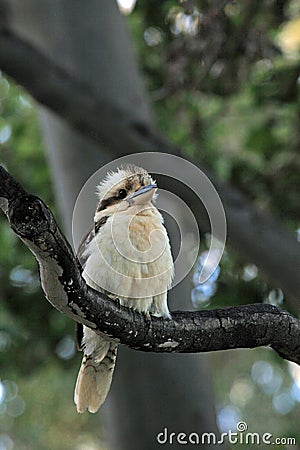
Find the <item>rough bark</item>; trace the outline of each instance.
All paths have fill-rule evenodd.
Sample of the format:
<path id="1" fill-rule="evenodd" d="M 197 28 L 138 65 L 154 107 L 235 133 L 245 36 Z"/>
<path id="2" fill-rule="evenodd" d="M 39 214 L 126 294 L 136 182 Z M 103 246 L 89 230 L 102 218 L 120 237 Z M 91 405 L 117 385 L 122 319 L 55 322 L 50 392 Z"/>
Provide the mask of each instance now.
<path id="1" fill-rule="evenodd" d="M 189 353 L 206 352 L 236 348 L 251 348 L 261 346 L 270 346 L 284 358 L 300 364 L 300 321 L 288 313 L 273 306 L 265 304 L 247 305 L 207 311 L 189 312 L 172 311 L 172 320 L 161 318 L 152 318 L 120 305 L 118 301 L 112 301 L 104 295 L 88 287 L 81 276 L 80 266 L 74 255 L 70 246 L 59 229 L 51 212 L 41 200 L 34 196 L 28 195 L 18 183 L 0 165 L 0 205 L 7 215 L 11 227 L 32 252 L 38 261 L 42 287 L 48 301 L 56 308 L 71 318 L 88 326 L 97 332 L 105 333 L 133 349 L 148 352 Z"/>
<path id="2" fill-rule="evenodd" d="M 114 1 L 108 0 L 101 2 L 94 0 L 88 2 L 74 1 L 71 6 L 68 0 L 29 0 L 22 2 L 15 0 L 7 0 L 8 13 L 1 15 L 9 30 L 34 47 L 56 65 L 60 66 L 82 84 L 91 87 L 95 98 L 102 98 L 108 105 L 126 112 L 128 116 L 150 127 L 152 122 L 126 29 Z M 111 414 L 107 423 L 109 447 L 120 450 L 151 449 L 155 447 L 155 435 L 166 425 L 175 430 L 216 431 L 213 396 L 211 389 L 211 375 L 204 356 L 153 354 L 131 351 L 121 347 L 108 405 L 103 408 L 104 415 Z M 53 114 L 49 110 L 42 113 L 42 122 L 58 206 L 67 236 L 71 236 L 71 220 L 73 207 L 78 193 L 84 182 L 95 170 L 117 155 L 108 141 L 109 152 L 98 132 L 92 139 L 84 139 L 60 117 Z M 116 118 L 112 117 L 114 122 L 110 140 L 122 142 L 123 152 L 135 151 L 140 142 L 132 144 L 130 137 L 119 132 Z M 95 110 L 93 114 L 96 121 L 105 120 L 106 113 L 97 117 L 99 111 Z M 171 304 L 175 302 L 176 292 L 168 296 Z M 43 87 L 49 81 L 42 77 L 39 82 Z M 64 87 L 60 92 L 65 96 L 69 91 Z M 85 110 L 85 101 L 79 105 L 80 110 Z M 77 96 L 76 88 L 72 95 Z M 187 393 L 187 385 L 191 387 Z"/>
<path id="3" fill-rule="evenodd" d="M 0 32 L 0 67 L 22 85 L 41 103 L 57 113 L 72 126 L 86 136 L 105 147 L 108 147 L 114 156 L 143 151 L 158 151 L 180 155 L 182 150 L 169 143 L 157 133 L 146 116 L 136 114 L 137 108 L 128 109 L 123 102 L 112 103 L 105 95 L 105 90 L 97 91 L 93 84 L 81 79 L 56 60 L 50 58 L 31 44 L 20 38 L 7 26 Z M 228 223 L 228 244 L 247 261 L 255 263 L 270 282 L 276 287 L 280 287 L 288 296 L 294 307 L 298 309 L 298 294 L 300 287 L 299 269 L 300 263 L 299 242 L 277 221 L 260 211 L 256 210 L 244 196 L 234 189 L 215 179 L 204 166 L 199 167 L 212 179 L 219 193 L 224 206 Z M 209 223 L 198 208 L 197 218 L 203 231 L 209 229 Z M 181 195 L 193 206 L 193 198 L 188 191 Z"/>

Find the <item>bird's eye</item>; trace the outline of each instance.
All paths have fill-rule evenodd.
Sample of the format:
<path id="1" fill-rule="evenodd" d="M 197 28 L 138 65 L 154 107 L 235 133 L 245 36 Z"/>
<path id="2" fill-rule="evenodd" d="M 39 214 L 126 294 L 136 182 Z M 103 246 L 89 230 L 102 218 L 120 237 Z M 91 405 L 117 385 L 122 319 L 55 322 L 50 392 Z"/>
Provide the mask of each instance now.
<path id="1" fill-rule="evenodd" d="M 127 193 L 125 189 L 120 189 L 118 193 L 118 198 L 120 199 L 124 199 L 126 197 Z"/>

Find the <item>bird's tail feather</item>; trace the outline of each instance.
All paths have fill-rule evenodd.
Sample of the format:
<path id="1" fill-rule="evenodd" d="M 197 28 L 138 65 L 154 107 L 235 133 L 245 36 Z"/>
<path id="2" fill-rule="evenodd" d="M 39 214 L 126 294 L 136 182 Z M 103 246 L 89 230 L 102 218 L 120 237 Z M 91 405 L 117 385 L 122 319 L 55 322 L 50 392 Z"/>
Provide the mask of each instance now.
<path id="1" fill-rule="evenodd" d="M 100 407 L 104 402 L 108 394 L 111 383 L 116 360 L 117 350 L 117 344 L 111 342 L 107 342 L 107 348 L 99 354 L 84 355 L 77 379 L 74 396 L 74 400 L 78 412 L 82 413 L 87 410 L 92 413 L 97 412 Z"/>

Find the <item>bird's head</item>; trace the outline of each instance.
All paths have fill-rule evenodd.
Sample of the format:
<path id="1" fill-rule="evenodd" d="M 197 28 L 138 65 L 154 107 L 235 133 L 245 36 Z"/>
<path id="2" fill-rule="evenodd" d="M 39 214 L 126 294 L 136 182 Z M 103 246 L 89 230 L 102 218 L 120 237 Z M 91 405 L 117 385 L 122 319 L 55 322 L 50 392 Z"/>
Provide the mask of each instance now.
<path id="1" fill-rule="evenodd" d="M 155 200 L 155 194 L 157 186 L 155 182 L 145 169 L 134 165 L 127 165 L 120 168 L 115 172 L 109 172 L 104 180 L 98 185 L 97 190 L 99 201 L 96 213 L 97 215 L 101 215 L 105 210 L 105 214 L 111 215 L 118 211 L 125 211 L 131 209 L 134 207 L 145 207 L 150 206 L 152 201 Z"/>

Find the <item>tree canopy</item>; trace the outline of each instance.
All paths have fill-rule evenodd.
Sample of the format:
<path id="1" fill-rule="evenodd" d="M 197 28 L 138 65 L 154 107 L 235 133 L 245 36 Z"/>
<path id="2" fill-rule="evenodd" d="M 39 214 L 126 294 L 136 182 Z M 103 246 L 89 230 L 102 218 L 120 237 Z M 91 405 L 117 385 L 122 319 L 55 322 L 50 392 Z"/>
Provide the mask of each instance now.
<path id="1" fill-rule="evenodd" d="M 299 145 L 300 141 L 299 112 L 300 42 L 299 33 L 300 9 L 297 1 L 183 1 L 139 0 L 127 18 L 140 66 L 159 128 L 175 146 L 180 147 L 186 156 L 205 164 L 224 186 L 232 185 L 248 198 L 257 209 L 273 216 L 293 235 L 296 247 L 299 243 Z M 84 443 L 98 450 L 98 423 L 96 418 L 78 417 L 71 405 L 74 379 L 78 364 L 73 335 L 73 324 L 43 301 L 35 261 L 23 245 L 9 229 L 5 219 L 0 216 L 0 447 L 11 448 L 10 439 L 18 449 L 33 448 L 39 449 L 60 448 L 81 448 Z M 216 407 L 220 429 L 224 431 L 241 419 L 245 420 L 252 431 L 263 432 L 269 431 L 277 436 L 295 436 L 299 441 L 300 387 L 300 373 L 296 366 L 288 364 L 267 349 L 257 349 L 252 351 L 237 351 L 214 354 L 210 358 L 215 375 Z M 5 73 L 0 74 L 0 161 L 29 190 L 37 194 L 55 211 L 55 206 L 34 100 Z M 207 309 L 261 302 L 282 307 L 294 314 L 298 313 L 297 302 L 243 254 L 228 247 L 220 264 L 220 272 L 210 295 L 199 297 L 196 303 L 198 308 Z M 8 34 L 5 28 L 0 34 L 0 48 Z M 36 427 L 36 417 L 44 417 Z M 194 308 L 191 300 L 186 309 Z M 192 292 L 193 286 L 191 273 L 190 286 Z M 291 263 L 290 270 L 297 270 Z"/>

